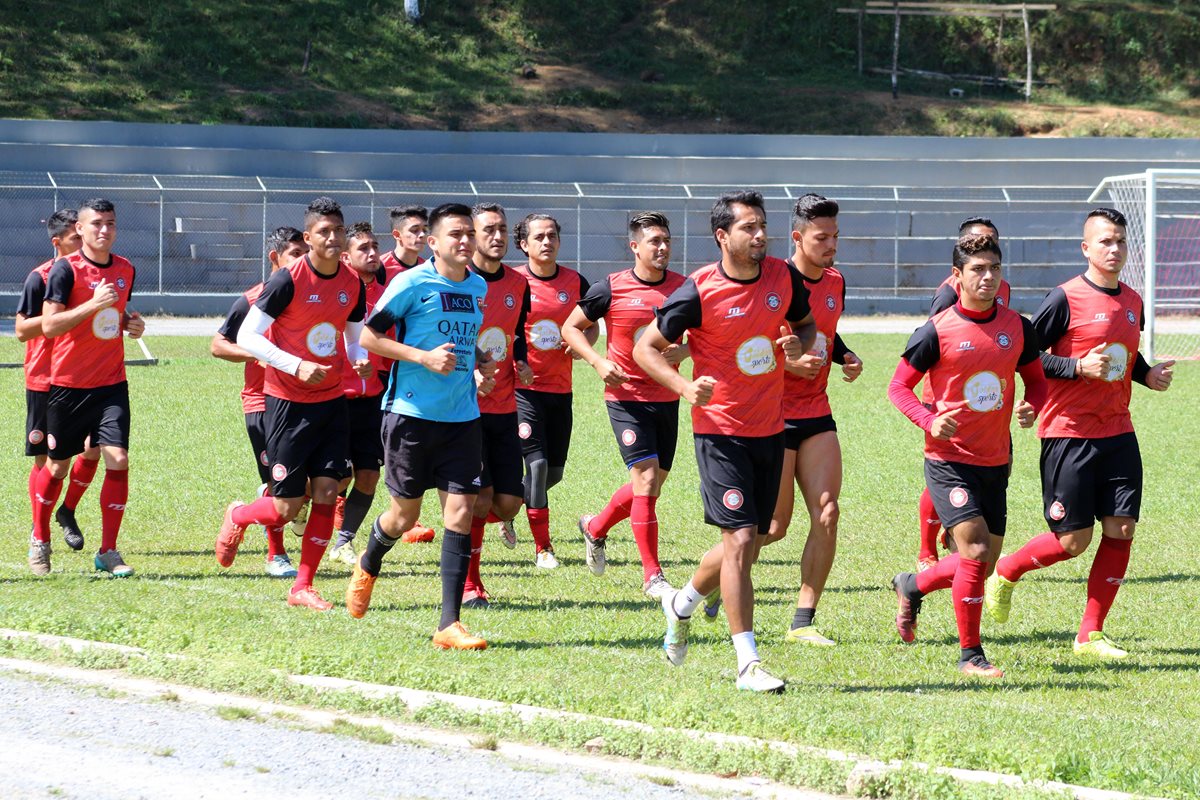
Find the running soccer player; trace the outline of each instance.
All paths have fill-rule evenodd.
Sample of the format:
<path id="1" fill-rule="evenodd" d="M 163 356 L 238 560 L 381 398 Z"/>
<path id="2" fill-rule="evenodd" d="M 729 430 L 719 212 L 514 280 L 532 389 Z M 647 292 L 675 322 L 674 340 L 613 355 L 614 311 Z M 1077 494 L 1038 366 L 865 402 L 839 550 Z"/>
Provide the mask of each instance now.
<path id="1" fill-rule="evenodd" d="M 476 245 L 470 207 L 453 203 L 436 207 L 430 216 L 429 245 L 434 255 L 432 262 L 391 279 L 362 334 L 363 345 L 371 352 L 396 360 L 384 398 L 383 436 L 386 455 L 386 484 L 391 497 L 390 507 L 375 520 L 368 542 L 346 589 L 346 608 L 354 619 L 365 616 L 383 559 L 417 517 L 425 491 L 437 487 L 445 524 L 441 552 L 442 616 L 432 642 L 439 649 L 486 649 L 487 641 L 468 632 L 459 619 L 470 554 L 470 530 L 481 466 L 481 432 L 475 375 L 478 335 L 488 283 L 468 268 Z"/>
<path id="2" fill-rule="evenodd" d="M 895 625 L 903 642 L 913 642 L 923 596 L 940 589 L 951 588 L 961 650 L 958 669 L 965 674 L 983 678 L 1002 678 L 1003 672 L 988 660 L 981 645 L 980 632 L 984 582 L 990 565 L 998 557 L 1006 530 L 1011 418 L 1015 410 L 1020 427 L 1031 428 L 1047 394 L 1035 333 L 1029 321 L 994 300 L 1000 281 L 1002 255 L 998 244 L 990 236 L 964 236 L 956 241 L 952 261 L 961 294 L 956 305 L 934 316 L 912 335 L 888 389 L 889 400 L 925 433 L 925 478 L 938 513 L 957 543 L 957 551 L 921 573 L 900 573 L 892 581 L 900 606 Z M 932 405 L 923 404 L 912 391 L 924 376 L 932 392 Z M 1015 375 L 1019 371 L 1025 386 L 1025 398 L 1015 405 Z"/>
<path id="3" fill-rule="evenodd" d="M 799 487 L 811 521 L 801 559 L 801 586 L 787 641 L 831 647 L 836 642 L 822 635 L 814 625 L 815 612 L 835 557 L 842 472 L 841 451 L 827 391 L 828 381 L 833 362 L 842 366 L 843 380 L 851 383 L 861 375 L 864 363 L 847 347 L 836 330 L 845 305 L 845 280 L 833 266 L 838 244 L 838 203 L 811 192 L 797 199 L 792 214 L 793 257 L 788 265 L 802 276 L 817 329 L 815 346 L 801 358 L 798 366 L 787 368 L 784 381 L 784 454 L 780 488 L 768 536 L 763 539 L 762 547 L 784 538 L 793 515 L 795 485 Z"/>
<path id="4" fill-rule="evenodd" d="M 305 256 L 272 274 L 238 331 L 237 344 L 265 364 L 264 391 L 266 395 L 267 451 L 271 467 L 271 493 L 247 505 L 236 501 L 227 507 L 214 549 L 219 565 L 231 567 L 247 526 L 281 527 L 292 520 L 305 501 L 306 486 L 311 494 L 312 505 L 302 542 L 300 561 L 287 604 L 323 612 L 333 607 L 313 587 L 314 576 L 332 535 L 334 503 L 340 481 L 347 476 L 349 423 L 346 401 L 342 387 L 347 362 L 362 376 L 373 369 L 358 341 L 365 313 L 365 288 L 356 273 L 340 264 L 345 242 L 345 224 L 340 206 L 329 197 L 318 197 L 309 204 L 304 215 L 304 239 L 310 250 Z"/>
<path id="5" fill-rule="evenodd" d="M 41 319 L 42 334 L 51 344 L 50 383 L 46 415 L 47 463 L 36 480 L 33 539 L 44 544 L 45 568 L 49 569 L 49 518 L 73 457 L 85 451 L 88 445 L 99 447 L 106 466 L 100 494 L 102 538 L 93 566 L 118 578 L 134 574 L 116 547 L 128 496 L 129 397 L 125 371 L 123 332 L 136 339 L 144 333 L 145 321 L 128 306 L 135 278 L 134 265 L 111 252 L 116 236 L 116 214 L 111 201 L 96 197 L 81 204 L 74 230 L 81 236 L 81 249 L 54 262 L 47 275 Z M 32 550 L 29 564 L 37 573 Z"/>
<path id="6" fill-rule="evenodd" d="M 1133 380 L 1155 391 L 1166 391 L 1171 385 L 1174 361 L 1164 361 L 1151 367 L 1137 349 L 1144 320 L 1142 298 L 1119 278 L 1127 256 L 1126 219 L 1119 211 L 1102 207 L 1089 213 L 1084 224 L 1082 251 L 1087 261 L 1087 271 L 1050 291 L 1034 316 L 1033 325 L 1046 352 L 1042 357 L 1049 379 L 1049 398 L 1037 434 L 1042 439 L 1041 468 L 1044 514 L 1050 531 L 1034 537 L 1016 552 L 1000 560 L 987 586 L 986 605 L 994 620 L 1004 623 L 1009 617 L 1013 588 L 1026 573 L 1078 556 L 1091 544 L 1096 521 L 1100 521 L 1101 537 L 1088 577 L 1086 606 L 1073 646 L 1074 654 L 1120 660 L 1128 654 L 1104 634 L 1104 623 L 1124 579 L 1140 509 L 1143 485 L 1142 460 L 1129 409 Z"/>
<path id="7" fill-rule="evenodd" d="M 609 274 L 603 281 L 593 284 L 562 327 L 563 341 L 595 369 L 604 384 L 604 397 L 617 445 L 631 479 L 615 492 L 599 514 L 580 517 L 578 525 L 586 543 L 586 562 L 594 575 L 604 574 L 606 563 L 606 542 L 610 528 L 628 517 L 643 567 L 643 592 L 657 600 L 674 589 L 665 578 L 658 557 L 658 522 L 655 504 L 674 461 L 678 427 L 678 394 L 650 378 L 633 359 L 634 342 L 654 319 L 655 312 L 684 281 L 683 275 L 668 270 L 672 246 L 668 219 L 658 212 L 634 214 L 629 223 L 630 245 L 635 264 L 630 270 Z M 606 358 L 599 355 L 588 342 L 586 334 L 603 318 L 606 332 Z M 671 344 L 663 355 L 675 369 L 688 354 L 687 345 Z"/>
<path id="8" fill-rule="evenodd" d="M 41 318 L 49 271 L 57 259 L 64 258 L 79 250 L 82 238 L 76 229 L 77 213 L 74 209 L 61 209 L 46 220 L 47 231 L 56 256 L 32 271 L 25 281 L 16 316 L 15 329 L 17 340 L 26 343 L 24 366 L 26 386 L 27 418 L 25 453 L 34 459 L 28 482 L 28 490 L 32 508 L 36 514 L 38 502 L 35 488 L 39 473 L 44 469 L 47 460 L 46 419 L 51 373 L 51 344 L 42 334 Z M 61 527 L 65 543 L 73 550 L 81 550 L 84 544 L 84 537 L 75 517 L 75 509 L 94 476 L 100 456 L 99 448 L 90 446 L 72 463 L 66 495 L 55 513 L 55 520 Z M 48 538 L 43 542 L 31 536 L 27 562 L 35 575 L 46 575 L 50 570 L 51 545 Z"/>
<path id="9" fill-rule="evenodd" d="M 395 248 L 383 254 L 380 259 L 385 275 L 382 283 L 399 273 L 412 268 L 424 262 L 420 255 L 427 239 L 429 214 L 425 206 L 415 205 L 392 207 L 389 213 L 392 229 L 392 235 L 396 243 Z"/>
<path id="10" fill-rule="evenodd" d="M 761 194 L 752 190 L 722 194 L 712 208 L 711 225 L 722 259 L 693 273 L 666 301 L 634 347 L 635 360 L 648 375 L 691 403 L 696 455 L 706 522 L 721 529 L 721 540 L 704 555 L 693 577 L 682 589 L 662 595 L 662 607 L 668 624 L 663 647 L 670 664 L 681 665 L 687 653 L 690 618 L 708 593 L 721 588 L 738 663 L 737 688 L 778 693 L 786 685 L 761 667 L 753 630 L 754 597 L 750 571 L 775 507 L 783 460 L 783 373 L 776 354 L 781 350 L 787 366 L 796 366 L 815 341 L 815 327 L 803 281 L 784 261 L 767 257 L 766 218 Z M 695 379 L 685 379 L 666 358 L 665 350 L 687 333 Z"/>
<path id="11" fill-rule="evenodd" d="M 539 568 L 552 569 L 558 566 L 550 535 L 548 490 L 562 480 L 569 449 L 573 423 L 572 410 L 572 360 L 580 357 L 562 339 L 561 328 L 572 310 L 589 289 L 589 284 L 579 273 L 558 263 L 561 228 L 558 222 L 548 214 L 530 214 L 518 224 L 514 238 L 518 247 L 528 258 L 528 264 L 516 268 L 528 280 L 531 294 L 531 308 L 526 325 L 526 338 L 529 345 L 528 362 L 535 376 L 532 384 L 516 389 L 519 431 L 525 463 L 524 496 L 527 516 L 536 551 L 535 563 Z M 598 329 L 588 331 L 587 338 L 594 343 L 598 337 Z"/>
<path id="12" fill-rule="evenodd" d="M 508 230 L 504 207 L 494 203 L 480 203 L 472 208 L 476 248 L 469 268 L 487 283 L 487 295 L 484 302 L 482 327 L 478 339 L 479 348 L 488 353 L 496 364 L 495 384 L 491 391 L 478 397 L 482 442 L 482 472 L 470 527 L 471 553 L 462 604 L 470 608 L 486 608 L 491 603 L 480 574 L 481 555 L 486 524 L 491 519 L 501 522 L 505 545 L 512 549 L 517 544 L 512 522 L 523 502 L 521 442 L 519 438 L 515 384 L 529 385 L 533 379 L 533 373 L 527 362 L 528 348 L 525 336 L 525 325 L 531 304 L 529 284 L 522 274 L 501 262 L 508 249 Z"/>
<path id="13" fill-rule="evenodd" d="M 267 449 L 266 398 L 264 391 L 265 368 L 254 356 L 237 344 L 238 333 L 252 305 L 262 293 L 265 284 L 260 282 L 248 290 L 234 302 L 224 322 L 212 339 L 209 350 L 214 357 L 231 362 L 244 364 L 244 381 L 241 396 L 247 434 L 251 444 L 263 494 L 269 494 L 271 480 L 270 463 Z M 272 273 L 304 256 L 308 251 L 302 232 L 294 228 L 285 226 L 276 229 L 266 240 L 267 254 Z M 265 571 L 269 576 L 283 578 L 294 577 L 298 574 L 286 553 L 282 526 L 266 527 L 267 549 Z"/>

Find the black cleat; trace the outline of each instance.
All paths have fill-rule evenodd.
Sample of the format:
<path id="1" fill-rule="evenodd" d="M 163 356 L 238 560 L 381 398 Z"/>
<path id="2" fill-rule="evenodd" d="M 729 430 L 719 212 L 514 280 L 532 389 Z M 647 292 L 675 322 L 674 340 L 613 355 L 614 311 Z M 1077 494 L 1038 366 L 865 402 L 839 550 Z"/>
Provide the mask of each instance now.
<path id="1" fill-rule="evenodd" d="M 77 523 L 74 511 L 60 505 L 55 514 L 55 520 L 61 526 L 64 542 L 72 549 L 78 551 L 84 547 L 84 535 Z"/>

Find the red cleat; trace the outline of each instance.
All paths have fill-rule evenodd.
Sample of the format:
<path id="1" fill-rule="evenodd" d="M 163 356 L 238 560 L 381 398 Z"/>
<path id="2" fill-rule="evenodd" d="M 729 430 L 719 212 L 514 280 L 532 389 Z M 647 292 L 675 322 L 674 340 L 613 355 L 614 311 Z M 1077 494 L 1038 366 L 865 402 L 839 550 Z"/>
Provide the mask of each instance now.
<path id="1" fill-rule="evenodd" d="M 406 544 L 425 543 L 433 542 L 435 538 L 435 533 L 433 529 L 422 525 L 418 522 L 409 530 L 403 533 L 400 541 Z"/>
<path id="2" fill-rule="evenodd" d="M 232 516 L 234 510 L 244 505 L 241 501 L 234 501 L 227 508 L 215 544 L 215 554 L 218 564 L 225 568 L 230 567 L 234 562 L 239 547 L 244 538 L 245 528 L 234 523 Z"/>
<path id="3" fill-rule="evenodd" d="M 964 675 L 975 677 L 990 679 L 996 679 L 1004 677 L 1004 672 L 997 667 L 990 663 L 984 655 L 978 654 L 967 660 L 960 661 L 959 665 L 959 669 Z"/>
<path id="4" fill-rule="evenodd" d="M 317 611 L 329 611 L 332 607 L 332 603 L 325 601 L 312 585 L 290 590 L 287 602 L 289 606 L 305 607 Z"/>
<path id="5" fill-rule="evenodd" d="M 906 584 L 913 573 L 900 573 L 893 578 L 892 585 L 896 593 L 898 601 L 898 612 L 896 618 L 896 627 L 901 640 L 906 643 L 914 642 L 918 616 L 921 606 L 921 598 L 913 598 L 907 593 Z"/>

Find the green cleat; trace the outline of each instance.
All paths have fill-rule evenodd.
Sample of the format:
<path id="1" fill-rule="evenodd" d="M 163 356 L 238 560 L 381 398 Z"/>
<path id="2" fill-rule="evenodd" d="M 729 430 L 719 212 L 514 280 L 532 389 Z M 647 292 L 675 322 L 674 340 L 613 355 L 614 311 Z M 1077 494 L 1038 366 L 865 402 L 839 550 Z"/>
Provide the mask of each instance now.
<path id="1" fill-rule="evenodd" d="M 816 629 L 814 625 L 810 625 L 802 627 L 790 629 L 785 636 L 786 641 L 800 644 L 824 647 L 831 647 L 836 645 L 836 642 L 824 636 Z"/>
<path id="2" fill-rule="evenodd" d="M 722 598 L 720 588 L 718 587 L 705 596 L 703 609 L 704 615 L 702 619 L 707 622 L 715 622 L 720 612 L 722 602 Z"/>
<path id="3" fill-rule="evenodd" d="M 1012 592 L 1017 583 L 1001 577 L 998 572 L 994 572 L 985 582 L 985 607 L 991 617 L 998 623 L 1006 623 L 1010 617 Z"/>
<path id="4" fill-rule="evenodd" d="M 108 573 L 117 578 L 131 577 L 134 573 L 134 569 L 125 563 L 120 552 L 114 549 L 96 555 L 94 559 L 95 571 Z"/>
<path id="5" fill-rule="evenodd" d="M 1102 660 L 1110 661 L 1126 659 L 1128 652 L 1115 645 L 1102 631 L 1093 631 L 1088 634 L 1088 641 L 1082 643 L 1076 639 L 1073 644 L 1073 652 L 1079 656 L 1096 658 Z"/>

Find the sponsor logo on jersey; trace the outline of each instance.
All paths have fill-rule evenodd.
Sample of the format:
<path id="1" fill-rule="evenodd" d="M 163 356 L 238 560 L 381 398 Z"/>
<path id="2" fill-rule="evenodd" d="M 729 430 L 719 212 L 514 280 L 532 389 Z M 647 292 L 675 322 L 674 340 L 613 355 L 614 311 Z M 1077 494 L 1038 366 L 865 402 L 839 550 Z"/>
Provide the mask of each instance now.
<path id="1" fill-rule="evenodd" d="M 312 293 L 307 297 L 306 303 L 321 303 L 321 297 L 320 293 Z"/>
<path id="2" fill-rule="evenodd" d="M 730 489 L 723 494 L 722 502 L 725 507 L 732 510 L 738 510 L 743 504 L 744 500 L 744 496 L 741 491 L 734 489 Z"/>
<path id="3" fill-rule="evenodd" d="M 511 294 L 506 294 L 503 301 L 505 306 L 510 309 L 514 308 L 516 302 L 514 296 Z"/>
<path id="4" fill-rule="evenodd" d="M 119 311 L 114 307 L 108 307 L 96 313 L 92 319 L 92 328 L 94 336 L 101 340 L 111 340 L 117 338 L 120 334 L 120 326 L 121 316 Z"/>
<path id="5" fill-rule="evenodd" d="M 958 351 L 961 352 L 973 351 L 975 349 L 972 343 L 968 340 L 966 341 L 961 341 L 958 346 Z"/>
<path id="6" fill-rule="evenodd" d="M 500 327 L 494 326 L 481 331 L 478 338 L 478 348 L 490 354 L 494 361 L 501 362 L 507 358 L 508 351 L 507 346 L 507 336 Z"/>
<path id="7" fill-rule="evenodd" d="M 621 434 L 621 441 L 626 446 L 632 446 L 637 440 L 637 435 L 635 431 L 629 428 L 625 428 Z"/>
<path id="8" fill-rule="evenodd" d="M 36 445 L 42 443 L 45 437 L 44 432 L 38 429 L 34 429 L 28 433 L 28 441 L 32 444 Z"/>
<path id="9" fill-rule="evenodd" d="M 1010 348 L 1012 344 L 1012 340 L 1008 333 L 1004 332 L 999 332 L 996 337 L 996 344 L 1002 349 L 1006 350 Z"/>
<path id="10" fill-rule="evenodd" d="M 556 349 L 561 343 L 561 333 L 557 324 L 551 319 L 543 319 L 535 322 L 529 327 L 533 337 L 529 343 L 542 352 Z"/>
<path id="11" fill-rule="evenodd" d="M 964 399 L 970 409 L 974 411 L 984 413 L 998 410 L 1003 407 L 1003 397 L 1004 383 L 996 374 L 990 371 L 982 371 L 971 376 L 964 384 Z"/>
<path id="12" fill-rule="evenodd" d="M 780 296 L 776 292 L 771 292 L 766 297 L 765 301 L 768 308 L 773 311 L 779 309 L 782 303 Z"/>
<path id="13" fill-rule="evenodd" d="M 962 487 L 955 487 L 949 492 L 948 499 L 952 506 L 956 508 L 962 508 L 968 502 L 969 496 L 967 491 Z"/>
<path id="14" fill-rule="evenodd" d="M 1103 379 L 1107 382 L 1116 382 L 1124 379 L 1128 368 L 1129 352 L 1125 346 L 1119 343 L 1114 343 L 1105 348 L 1102 352 L 1110 357 Z"/>
<path id="15" fill-rule="evenodd" d="M 518 435 L 520 439 L 529 439 L 532 433 L 532 429 L 529 423 L 523 422 L 518 425 Z"/>
<path id="16" fill-rule="evenodd" d="M 336 351 L 338 334 L 336 327 L 331 322 L 321 322 L 311 328 L 306 337 L 306 344 L 310 352 L 315 356 L 323 358 L 333 355 Z"/>
<path id="17" fill-rule="evenodd" d="M 559 303 L 566 304 L 569 300 L 569 296 L 567 292 L 561 289 L 556 296 Z"/>
<path id="18" fill-rule="evenodd" d="M 809 352 L 819 357 L 823 365 L 828 359 L 828 338 L 823 332 L 817 331 L 813 347 Z"/>
<path id="19" fill-rule="evenodd" d="M 738 306 L 732 306 L 727 312 L 725 316 L 726 319 L 736 318 L 745 316 L 746 311 Z"/>
<path id="20" fill-rule="evenodd" d="M 338 292 L 337 299 L 338 303 L 344 306 L 348 304 L 349 300 L 348 294 L 343 290 Z"/>
<path id="21" fill-rule="evenodd" d="M 284 464 L 275 464 L 272 468 L 271 472 L 273 480 L 278 481 L 284 480 L 288 474 L 288 470 Z"/>
<path id="22" fill-rule="evenodd" d="M 836 302 L 832 295 L 827 295 L 825 299 L 825 305 L 830 311 L 835 310 L 836 306 Z"/>
<path id="23" fill-rule="evenodd" d="M 739 369 L 746 375 L 761 375 L 773 371 L 775 367 L 774 344 L 768 337 L 759 335 L 751 338 L 743 342 L 737 349 L 736 358 Z"/>
<path id="24" fill-rule="evenodd" d="M 471 295 L 467 294 L 447 292 L 441 292 L 442 311 L 446 313 L 474 313 L 476 308 L 474 299 Z"/>
<path id="25" fill-rule="evenodd" d="M 1137 319 L 1135 313 L 1130 309 L 1126 309 L 1126 315 L 1127 321 L 1132 325 L 1137 325 Z"/>
<path id="26" fill-rule="evenodd" d="M 1060 521 L 1066 517 L 1066 511 L 1064 506 L 1060 501 L 1056 500 L 1051 505 L 1048 512 L 1049 518 L 1054 521 Z"/>

